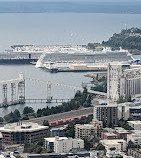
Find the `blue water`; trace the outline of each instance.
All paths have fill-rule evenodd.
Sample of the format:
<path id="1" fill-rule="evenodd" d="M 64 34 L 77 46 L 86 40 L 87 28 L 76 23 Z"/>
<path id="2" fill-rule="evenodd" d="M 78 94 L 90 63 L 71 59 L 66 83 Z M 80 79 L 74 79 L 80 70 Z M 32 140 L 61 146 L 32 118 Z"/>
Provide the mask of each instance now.
<path id="1" fill-rule="evenodd" d="M 104 40 L 108 40 L 115 32 L 117 33 L 124 29 L 126 23 L 128 28 L 135 27 L 141 27 L 141 2 L 130 1 L 130 3 L 119 1 L 121 2 L 111 2 L 107 3 L 97 2 L 97 3 L 92 0 L 84 1 L 75 1 L 67 0 L 69 1 L 61 2 L 52 1 L 50 2 L 35 2 L 37 3 L 29 2 L 0 2 L 0 52 L 6 49 L 10 49 L 10 45 L 21 44 L 47 44 L 51 45 L 52 44 L 56 45 L 61 44 L 71 44 L 75 45 L 80 44 L 86 44 L 90 42 L 101 42 Z M 54 82 L 64 83 L 68 85 L 77 86 L 81 86 L 81 82 L 85 81 L 89 81 L 90 79 L 84 77 L 85 73 L 68 73 L 50 74 L 39 69 L 35 68 L 31 65 L 29 66 L 25 65 L 21 66 L 0 65 L 0 80 L 17 78 L 19 72 L 24 72 L 26 76 L 43 80 L 51 80 Z M 27 86 L 28 91 L 27 95 L 31 98 L 38 97 L 38 98 L 46 96 L 46 89 L 44 85 L 41 85 L 40 88 L 34 83 L 30 84 L 28 81 Z M 74 90 L 66 88 L 53 87 L 53 94 L 57 97 L 72 98 L 74 95 Z M 9 107 L 5 109 L 0 109 L 0 115 L 2 116 L 17 108 L 22 111 L 25 105 L 16 105 L 18 106 Z M 42 108 L 46 106 L 46 104 L 40 104 L 42 105 L 35 104 L 31 105 L 35 110 Z M 0 99 L 2 95 L 0 92 Z"/>

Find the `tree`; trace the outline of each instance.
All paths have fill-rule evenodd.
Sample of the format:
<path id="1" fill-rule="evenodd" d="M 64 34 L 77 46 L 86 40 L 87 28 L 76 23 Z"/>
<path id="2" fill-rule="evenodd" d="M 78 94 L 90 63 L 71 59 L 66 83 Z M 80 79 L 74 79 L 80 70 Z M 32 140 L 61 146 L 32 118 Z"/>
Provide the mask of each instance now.
<path id="1" fill-rule="evenodd" d="M 1 116 L 0 118 L 0 123 L 4 122 L 3 121 L 3 118 Z"/>
<path id="2" fill-rule="evenodd" d="M 84 138 L 84 148 L 89 151 L 91 147 L 92 148 L 93 147 L 93 143 L 91 142 L 86 138 Z"/>
<path id="3" fill-rule="evenodd" d="M 26 106 L 23 111 L 23 114 L 27 114 L 35 112 L 34 111 L 32 107 L 30 107 Z"/>
<path id="4" fill-rule="evenodd" d="M 50 126 L 48 120 L 44 120 L 43 122 L 43 126 Z"/>
<path id="5" fill-rule="evenodd" d="M 96 148 L 96 150 L 104 150 L 106 148 L 100 143 L 99 143 Z"/>

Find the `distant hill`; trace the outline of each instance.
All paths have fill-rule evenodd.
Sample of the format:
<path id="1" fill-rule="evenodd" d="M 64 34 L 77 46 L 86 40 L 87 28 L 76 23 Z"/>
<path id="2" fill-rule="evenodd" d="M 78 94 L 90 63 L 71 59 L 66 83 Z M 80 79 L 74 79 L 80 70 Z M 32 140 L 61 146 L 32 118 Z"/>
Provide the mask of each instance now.
<path id="1" fill-rule="evenodd" d="M 141 53 L 141 29 L 137 28 L 129 28 L 131 29 L 126 29 L 120 30 L 122 31 L 118 34 L 114 33 L 116 34 L 112 34 L 114 35 L 110 38 L 109 39 L 108 41 L 103 41 L 102 44 L 104 46 L 108 46 L 113 48 L 114 49 L 121 47 L 124 49 L 128 49 L 131 53 Z"/>

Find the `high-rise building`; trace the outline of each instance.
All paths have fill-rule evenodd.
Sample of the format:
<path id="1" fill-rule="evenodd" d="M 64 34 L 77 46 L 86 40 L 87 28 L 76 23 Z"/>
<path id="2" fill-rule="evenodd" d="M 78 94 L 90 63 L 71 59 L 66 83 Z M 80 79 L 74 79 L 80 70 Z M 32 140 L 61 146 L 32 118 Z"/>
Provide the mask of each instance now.
<path id="1" fill-rule="evenodd" d="M 139 94 L 141 94 L 141 67 L 136 65 L 134 67 L 128 64 L 118 63 L 109 63 L 108 66 L 107 83 L 107 98 L 112 100 L 113 101 L 117 101 L 119 98 L 124 97 L 122 98 L 134 97 Z"/>

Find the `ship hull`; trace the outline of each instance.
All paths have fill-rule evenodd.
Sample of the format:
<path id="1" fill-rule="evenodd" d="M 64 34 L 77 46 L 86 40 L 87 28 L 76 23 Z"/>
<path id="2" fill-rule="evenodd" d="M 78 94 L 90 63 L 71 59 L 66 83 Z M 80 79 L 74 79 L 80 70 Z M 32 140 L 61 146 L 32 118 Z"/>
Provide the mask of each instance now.
<path id="1" fill-rule="evenodd" d="M 38 59 L 0 59 L 0 64 L 31 64 L 33 62 L 37 62 Z"/>

